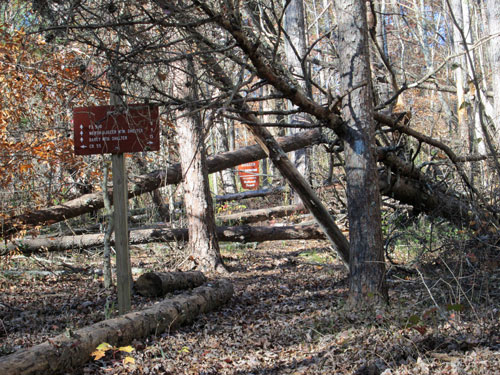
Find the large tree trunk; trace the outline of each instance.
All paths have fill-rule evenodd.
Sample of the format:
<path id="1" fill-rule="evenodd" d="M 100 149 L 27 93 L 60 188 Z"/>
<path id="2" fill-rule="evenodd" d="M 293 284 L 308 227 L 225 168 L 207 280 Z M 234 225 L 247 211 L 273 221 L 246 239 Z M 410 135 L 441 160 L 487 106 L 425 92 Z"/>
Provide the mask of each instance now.
<path id="1" fill-rule="evenodd" d="M 21 231 L 35 226 L 51 224 L 70 219 L 103 208 L 104 204 L 102 193 L 84 195 L 59 205 L 33 211 L 5 219 L 1 224 L 0 230 L 2 237 L 11 237 Z M 167 184 L 175 184 L 181 182 L 182 176 L 180 164 L 175 164 L 166 169 L 154 171 L 148 174 L 136 177 L 136 182 L 129 188 L 129 198 L 153 191 L 158 188 Z M 265 158 L 266 154 L 259 145 L 252 145 L 235 151 L 219 154 L 207 159 L 208 172 L 213 173 L 245 163 Z M 298 149 L 323 142 L 324 138 L 319 130 L 315 129 L 296 134 L 292 136 L 280 138 L 278 142 L 285 152 L 289 152 Z M 110 200 L 113 193 L 109 192 Z"/>
<path id="2" fill-rule="evenodd" d="M 388 303 L 388 298 L 385 277 L 385 265 L 381 224 L 380 201 L 375 138 L 374 134 L 373 105 L 369 56 L 365 0 L 360 0 L 334 0 L 338 23 L 338 48 L 340 55 L 341 86 L 345 95 L 342 101 L 342 115 L 348 126 L 344 138 L 345 166 L 346 172 L 350 246 L 350 286 L 349 301 L 354 306 L 361 303 L 368 305 L 375 303 Z"/>
<path id="3" fill-rule="evenodd" d="M 185 98 L 188 105 L 187 110 L 183 117 L 177 121 L 177 131 L 182 170 L 183 172 L 184 202 L 189 228 L 189 245 L 191 256 L 196 268 L 204 272 L 226 272 L 215 233 L 215 222 L 213 204 L 209 186 L 203 126 L 201 118 L 195 104 L 198 100 L 197 88 L 198 84 L 193 59 L 187 59 L 187 76 L 185 80 L 181 80 L 180 87 L 185 93 Z"/>
<path id="4" fill-rule="evenodd" d="M 325 236 L 318 227 L 313 225 L 303 226 L 299 225 L 281 226 L 249 226 L 248 225 L 233 227 L 216 227 L 216 236 L 219 241 L 248 243 L 249 242 L 260 242 L 269 241 L 294 240 L 325 239 Z M 7 245 L 0 245 L 0 256 L 9 254 L 14 251 L 18 251 L 26 255 L 37 253 L 72 250 L 73 249 L 83 249 L 95 247 L 101 247 L 103 243 L 104 234 L 99 233 L 97 234 L 91 234 L 46 238 L 24 239 L 8 243 Z M 162 227 L 153 227 L 155 228 L 139 229 L 130 231 L 130 244 L 142 244 L 156 242 L 187 241 L 189 237 L 188 229 L 173 229 Z M 113 237 L 110 244 L 114 243 Z"/>
<path id="5" fill-rule="evenodd" d="M 0 357 L 0 373 L 7 375 L 40 375 L 64 373 L 71 373 L 80 366 L 89 361 L 92 353 L 98 345 L 105 342 L 115 346 L 121 346 L 129 344 L 135 339 L 140 339 L 152 334 L 157 334 L 191 322 L 200 314 L 214 310 L 228 302 L 234 293 L 232 284 L 226 280 L 220 280 L 210 285 L 198 287 L 188 294 L 184 294 L 163 301 L 146 310 L 129 313 L 120 317 L 97 323 L 75 331 L 71 335 L 63 334 L 55 337 L 46 342 L 30 348 L 20 350 L 10 355 Z"/>
<path id="6" fill-rule="evenodd" d="M 424 181 L 419 181 L 399 176 L 392 176 L 382 175 L 380 179 L 380 188 L 383 194 L 406 204 L 413 206 L 415 212 L 424 212 L 429 215 L 435 217 L 441 217 L 460 227 L 468 227 L 475 230 L 480 228 L 481 223 L 488 223 L 492 219 L 491 215 L 487 212 L 470 203 L 465 197 L 460 198 L 457 194 L 447 193 L 439 189 L 433 189 Z"/>

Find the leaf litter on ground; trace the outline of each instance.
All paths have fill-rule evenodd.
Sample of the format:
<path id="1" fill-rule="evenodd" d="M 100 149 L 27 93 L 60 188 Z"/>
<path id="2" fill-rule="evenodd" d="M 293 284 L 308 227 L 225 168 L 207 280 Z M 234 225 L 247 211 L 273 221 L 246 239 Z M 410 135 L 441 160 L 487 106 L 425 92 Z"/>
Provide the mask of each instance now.
<path id="1" fill-rule="evenodd" d="M 487 292 L 470 289 L 469 293 L 483 294 L 469 304 L 459 290 L 463 287 L 446 280 L 442 272 L 426 274 L 423 280 L 417 275 L 393 275 L 389 278 L 391 306 L 381 310 L 356 310 L 346 306 L 348 288 L 347 273 L 341 263 L 332 257 L 326 243 L 318 241 L 289 241 L 259 244 L 255 249 L 224 250 L 224 257 L 231 271 L 230 277 L 235 284 L 235 298 L 219 310 L 199 317 L 194 324 L 134 341 L 131 345 L 135 350 L 128 354 L 134 361 L 114 361 L 105 356 L 71 372 L 77 374 L 294 374 L 500 374 L 500 341 L 499 284 L 491 283 Z M 1 277 L 2 298 L 0 302 L 0 355 L 6 355 L 20 348 L 35 345 L 67 330 L 76 329 L 116 315 L 114 291 L 105 289 L 99 276 L 92 272 L 18 278 Z M 141 309 L 156 301 L 134 295 L 133 309 Z M 159 268 L 156 259 L 150 263 L 140 254 L 135 254 L 132 261 L 140 259 L 142 268 Z M 86 260 L 98 267 L 98 257 Z M 492 272 L 492 280 L 498 279 L 498 273 Z M 309 255 L 314 253 L 314 263 Z"/>

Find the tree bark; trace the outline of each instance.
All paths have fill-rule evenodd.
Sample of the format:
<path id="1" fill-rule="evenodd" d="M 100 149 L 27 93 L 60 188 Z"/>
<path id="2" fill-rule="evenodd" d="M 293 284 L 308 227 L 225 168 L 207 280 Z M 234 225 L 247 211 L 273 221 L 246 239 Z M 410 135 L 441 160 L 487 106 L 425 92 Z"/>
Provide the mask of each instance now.
<path id="1" fill-rule="evenodd" d="M 138 278 L 134 284 L 134 288 L 137 293 L 143 296 L 152 297 L 157 297 L 164 296 L 168 293 L 178 290 L 191 289 L 199 286 L 206 282 L 206 277 L 200 271 L 191 271 L 187 272 L 149 272 L 142 275 Z"/>
<path id="2" fill-rule="evenodd" d="M 230 223 L 245 224 L 253 223 L 261 221 L 275 219 L 273 218 L 285 217 L 298 212 L 303 211 L 305 212 L 305 207 L 301 204 L 297 205 L 291 205 L 274 207 L 263 209 L 252 210 L 238 213 L 217 216 L 217 220 L 226 225 Z"/>
<path id="3" fill-rule="evenodd" d="M 221 203 L 229 201 L 235 201 L 252 198 L 262 197 L 276 194 L 280 194 L 285 191 L 285 187 L 273 187 L 275 188 L 268 189 L 254 190 L 231 194 L 227 194 L 222 196 L 216 196 L 215 198 L 217 203 Z"/>
<path id="4" fill-rule="evenodd" d="M 464 84 L 466 76 L 466 69 L 467 63 L 464 55 L 460 55 L 455 60 L 457 65 L 454 71 L 456 84 L 457 102 L 457 113 L 458 129 L 459 133 L 463 139 L 468 139 L 467 108 L 465 101 L 465 86 Z M 456 22 L 460 27 L 463 27 L 463 19 L 462 0 L 451 0 L 451 10 L 455 16 Z M 453 48 L 455 54 L 463 53 L 464 49 L 461 34 L 456 24 L 453 24 Z"/>
<path id="5" fill-rule="evenodd" d="M 388 196 L 406 204 L 413 206 L 416 212 L 424 212 L 429 215 L 435 217 L 441 217 L 460 227 L 467 227 L 473 229 L 478 229 L 478 223 L 492 221 L 492 216 L 487 212 L 474 205 L 464 197 L 460 198 L 457 194 L 443 192 L 441 189 L 433 189 L 424 181 L 419 181 L 403 177 L 382 175 L 380 179 L 380 188 L 384 195 Z"/>
<path id="6" fill-rule="evenodd" d="M 285 9 L 284 24 L 284 28 L 286 33 L 285 40 L 285 52 L 288 68 L 304 92 L 310 93 L 307 83 L 307 78 L 308 74 L 304 59 L 307 51 L 306 42 L 304 7 L 303 0 L 289 0 Z M 304 177 L 308 182 L 310 178 L 309 158 L 307 149 L 300 149 L 292 153 L 291 160 L 297 169 Z M 289 123 L 302 125 L 305 123 L 310 123 L 310 120 L 302 113 L 289 115 Z M 300 204 L 300 197 L 294 191 L 293 198 L 293 204 Z M 293 109 L 293 104 L 289 102 L 289 110 Z M 291 129 L 292 134 L 298 131 L 296 129 Z"/>
<path id="7" fill-rule="evenodd" d="M 338 18 L 338 47 L 340 58 L 341 87 L 345 95 L 342 101 L 342 115 L 348 126 L 344 136 L 345 169 L 346 173 L 350 247 L 350 286 L 349 301 L 354 306 L 360 303 L 367 305 L 375 303 L 388 303 L 388 297 L 385 279 L 385 265 L 381 224 L 380 201 L 375 138 L 374 133 L 375 128 L 368 43 L 368 33 L 366 15 L 366 5 L 364 0 L 335 0 L 334 4 Z"/>
<path id="8" fill-rule="evenodd" d="M 184 92 L 187 105 L 187 110 L 183 117 L 177 121 L 177 133 L 181 163 L 183 173 L 184 201 L 189 231 L 189 249 L 196 268 L 204 272 L 226 272 L 215 233 L 215 221 L 213 205 L 209 184 L 206 157 L 203 126 L 201 118 L 195 104 L 198 100 L 197 85 L 194 62 L 188 58 L 186 64 L 187 76 L 180 80 L 179 89 Z M 179 72 L 184 71 L 179 68 Z"/>
<path id="9" fill-rule="evenodd" d="M 488 23 L 489 35 L 494 36 L 489 45 L 489 49 L 491 65 L 492 82 L 494 101 L 494 116 L 493 121 L 498 134 L 500 134 L 498 131 L 500 128 L 500 4 L 498 0 L 486 0 L 486 8 Z M 496 142 L 499 142 L 498 137 Z"/>
<path id="10" fill-rule="evenodd" d="M 198 287 L 190 293 L 177 296 L 163 301 L 146 310 L 129 313 L 120 317 L 100 322 L 75 331 L 70 336 L 63 334 L 55 337 L 46 342 L 30 348 L 20 350 L 12 354 L 0 358 L 0 373 L 11 375 L 38 375 L 68 373 L 90 360 L 90 356 L 97 346 L 104 342 L 117 346 L 129 345 L 134 339 L 140 339 L 152 334 L 157 334 L 191 322 L 200 314 L 215 310 L 230 300 L 234 292 L 232 284 L 227 280 L 221 280 L 210 285 Z"/>
<path id="11" fill-rule="evenodd" d="M 231 142 L 231 138 L 233 138 L 234 126 L 232 122 L 227 123 L 223 118 L 217 125 L 215 129 L 214 129 L 218 135 L 216 138 L 218 143 L 217 147 L 219 151 L 227 152 L 230 151 L 230 144 L 235 142 Z M 237 192 L 235 179 L 235 175 L 234 171 L 230 168 L 221 171 L 221 177 L 223 194 L 233 194 Z"/>
<path id="12" fill-rule="evenodd" d="M 23 230 L 39 225 L 45 225 L 52 224 L 79 216 L 83 214 L 95 211 L 104 207 L 103 194 L 99 193 L 87 194 L 69 201 L 63 204 L 32 211 L 24 214 L 13 216 L 4 220 L 0 224 L 0 229 L 2 237 L 11 237 Z M 137 177 L 135 183 L 129 188 L 129 198 L 150 192 L 162 186 L 181 182 L 182 176 L 180 162 L 164 170 L 159 170 Z M 253 145 L 234 151 L 216 155 L 207 159 L 208 173 L 214 173 L 240 164 L 262 159 L 267 156 L 259 145 Z M 284 152 L 289 152 L 294 150 L 323 142 L 324 138 L 319 130 L 316 129 L 277 139 Z M 109 190 L 110 200 L 112 194 Z"/>
<path id="13" fill-rule="evenodd" d="M 324 234 L 315 225 L 307 226 L 296 225 L 284 226 L 266 226 L 264 227 L 243 225 L 245 226 L 227 227 L 222 226 L 216 228 L 216 236 L 219 241 L 248 243 L 246 242 L 257 242 L 287 240 L 296 240 L 325 239 Z M 0 256 L 7 255 L 15 250 L 27 255 L 38 253 L 64 251 L 75 249 L 83 249 L 102 246 L 104 234 L 98 233 L 73 236 L 68 236 L 48 238 L 22 239 L 0 246 Z M 155 242 L 187 241 L 189 237 L 188 229 L 173 229 L 162 227 L 156 227 L 154 228 L 132 230 L 130 233 L 130 244 L 143 244 Z M 114 243 L 113 237 L 110 244 Z"/>

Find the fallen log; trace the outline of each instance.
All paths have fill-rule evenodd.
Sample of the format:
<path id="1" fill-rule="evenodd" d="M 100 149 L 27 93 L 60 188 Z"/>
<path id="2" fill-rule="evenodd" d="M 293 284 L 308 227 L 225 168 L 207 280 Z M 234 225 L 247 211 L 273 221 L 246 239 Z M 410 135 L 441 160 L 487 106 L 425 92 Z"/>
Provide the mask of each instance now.
<path id="1" fill-rule="evenodd" d="M 191 271 L 187 272 L 149 272 L 142 275 L 135 281 L 134 288 L 137 293 L 143 296 L 150 297 L 157 297 L 164 296 L 168 293 L 178 290 L 191 289 L 199 286 L 206 282 L 206 278 L 202 272 L 198 271 Z"/>
<path id="2" fill-rule="evenodd" d="M 380 174 L 380 189 L 382 194 L 412 206 L 418 211 L 422 211 L 431 216 L 444 218 L 456 225 L 460 227 L 471 227 L 477 230 L 477 222 L 491 222 L 498 223 L 498 219 L 489 211 L 479 204 L 468 197 L 442 185 L 438 185 L 410 163 L 406 162 L 390 153 L 384 156 L 379 155 L 379 160 L 383 162 L 392 172 L 389 178 L 386 171 Z"/>
<path id="3" fill-rule="evenodd" d="M 444 218 L 455 225 L 462 227 L 475 227 L 469 224 L 475 223 L 477 217 L 487 218 L 491 219 L 487 212 L 480 210 L 473 206 L 466 200 L 462 200 L 455 196 L 443 192 L 438 189 L 434 190 L 423 190 L 422 183 L 407 178 L 395 176 L 391 176 L 390 181 L 386 178 L 382 177 L 380 180 L 380 188 L 385 195 L 404 203 L 411 205 L 416 212 L 424 212 L 431 216 Z"/>
<path id="4" fill-rule="evenodd" d="M 282 206 L 274 207 L 263 209 L 251 210 L 243 212 L 231 214 L 217 216 L 217 220 L 222 223 L 225 224 L 235 223 L 240 224 L 247 224 L 281 217 L 285 217 L 298 212 L 302 211 L 306 212 L 304 205 L 288 205 L 286 206 Z"/>
<path id="5" fill-rule="evenodd" d="M 325 237 L 316 225 L 304 226 L 299 225 L 291 226 L 268 226 L 264 227 L 250 226 L 227 227 L 217 227 L 216 232 L 219 241 L 248 243 L 246 242 L 256 242 L 286 240 L 297 240 L 324 239 Z M 98 233 L 73 236 L 67 236 L 47 238 L 39 238 L 15 240 L 7 244 L 0 245 L 0 255 L 7 255 L 14 251 L 18 251 L 26 255 L 37 253 L 63 251 L 75 249 L 83 249 L 95 247 L 101 247 L 103 244 L 104 234 Z M 172 229 L 164 227 L 152 227 L 154 228 L 130 230 L 130 244 L 142 244 L 155 242 L 188 241 L 188 229 Z M 114 236 L 111 240 L 111 244 L 114 244 Z"/>
<path id="6" fill-rule="evenodd" d="M 21 230 L 40 225 L 52 224 L 88 213 L 104 207 L 102 192 L 84 195 L 59 205 L 45 208 L 6 218 L 0 226 L 1 237 L 10 238 Z M 164 170 L 159 170 L 140 176 L 136 177 L 136 182 L 130 186 L 128 194 L 130 198 L 152 191 L 167 184 L 175 184 L 180 182 L 182 178 L 180 164 L 175 164 Z M 254 145 L 223 153 L 207 158 L 207 165 L 210 174 L 244 163 L 262 159 L 267 156 L 259 145 Z M 278 139 L 280 145 L 286 153 L 292 151 L 323 142 L 323 137 L 318 128 Z M 112 194 L 111 189 L 108 193 L 111 200 Z"/>
<path id="7" fill-rule="evenodd" d="M 270 189 L 266 189 L 254 190 L 237 193 L 228 194 L 224 195 L 219 195 L 215 198 L 217 203 L 223 203 L 223 202 L 239 200 L 251 198 L 262 197 L 281 193 L 286 190 L 283 186 L 277 186 L 279 187 L 274 187 Z"/>
<path id="8" fill-rule="evenodd" d="M 134 339 L 140 339 L 152 334 L 156 334 L 191 322 L 200 314 L 215 310 L 230 300 L 234 292 L 232 284 L 227 280 L 221 280 L 214 283 L 198 287 L 190 293 L 179 295 L 171 299 L 167 299 L 145 310 L 129 313 L 120 317 L 100 322 L 75 331 L 70 335 L 62 334 L 53 338 L 46 342 L 27 349 L 22 349 L 12 354 L 0 358 L 0 374 L 17 375 L 37 375 L 54 374 L 71 372 L 91 359 L 90 355 L 101 343 L 105 342 L 115 346 L 129 345 Z"/>

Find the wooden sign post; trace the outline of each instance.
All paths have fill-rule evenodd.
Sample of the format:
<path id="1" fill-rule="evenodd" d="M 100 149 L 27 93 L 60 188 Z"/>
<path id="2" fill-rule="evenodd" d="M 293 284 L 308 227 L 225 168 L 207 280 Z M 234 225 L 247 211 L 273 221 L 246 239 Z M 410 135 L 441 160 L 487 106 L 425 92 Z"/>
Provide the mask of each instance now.
<path id="1" fill-rule="evenodd" d="M 129 106 L 99 106 L 74 109 L 74 133 L 75 153 L 81 155 L 112 153 L 112 159 L 114 221 L 117 279 L 117 292 L 119 313 L 123 314 L 131 309 L 131 289 L 132 285 L 128 228 L 128 198 L 127 175 L 124 152 L 159 151 L 159 120 L 158 107 L 146 105 L 131 105 Z M 111 99 L 112 105 L 117 100 Z"/>
<path id="2" fill-rule="evenodd" d="M 113 199 L 114 211 L 113 219 L 115 236 L 116 266 L 117 278 L 117 288 L 118 306 L 119 314 L 121 315 L 127 312 L 131 309 L 131 295 L 132 281 L 129 244 L 128 227 L 128 200 L 127 175 L 124 153 L 112 154 Z"/>

